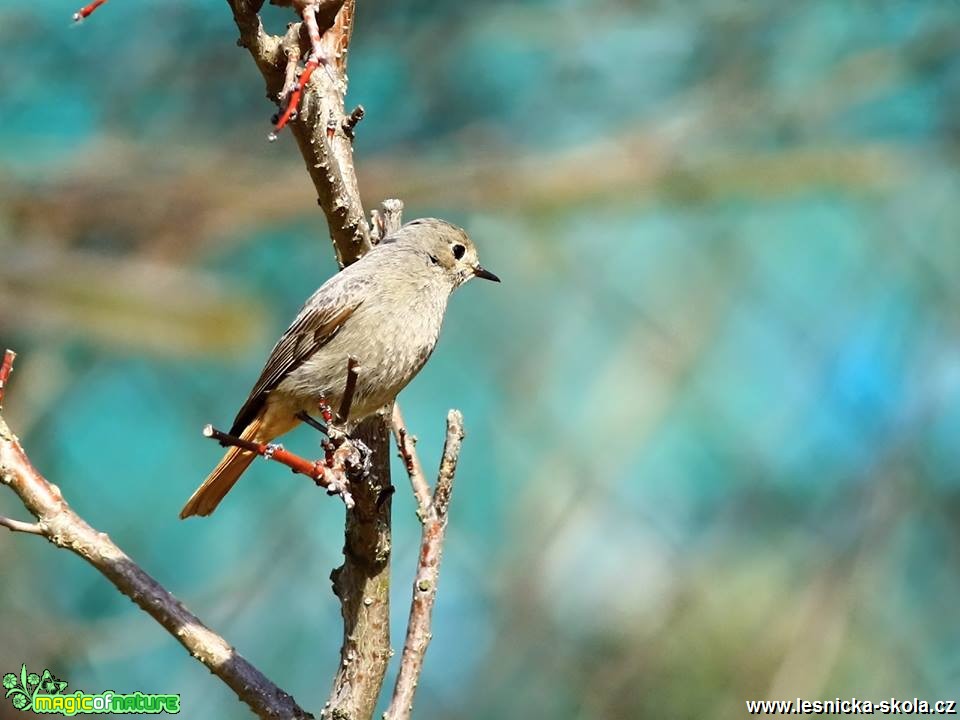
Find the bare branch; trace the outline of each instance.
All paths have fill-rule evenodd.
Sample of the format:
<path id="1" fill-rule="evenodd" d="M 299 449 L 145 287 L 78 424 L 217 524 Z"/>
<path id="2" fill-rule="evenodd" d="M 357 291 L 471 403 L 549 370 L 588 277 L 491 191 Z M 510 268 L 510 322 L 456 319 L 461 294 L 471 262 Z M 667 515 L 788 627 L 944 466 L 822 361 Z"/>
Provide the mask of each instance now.
<path id="1" fill-rule="evenodd" d="M 292 697 L 274 684 L 246 660 L 225 640 L 207 627 L 177 599 L 126 555 L 107 535 L 94 529 L 72 510 L 57 487 L 48 482 L 31 464 L 19 441 L 0 416 L 0 482 L 10 487 L 20 498 L 26 508 L 39 521 L 34 525 L 4 518 L 0 524 L 12 530 L 41 535 L 58 547 L 69 550 L 89 563 L 108 579 L 117 589 L 132 600 L 169 632 L 198 660 L 225 683 L 261 718 L 303 720 L 314 717 L 299 707 Z"/>
<path id="2" fill-rule="evenodd" d="M 431 629 L 432 610 L 435 603 L 443 545 L 448 516 L 447 512 L 464 433 L 462 413 L 452 409 L 448 414 L 445 444 L 432 501 L 422 520 L 423 527 L 418 567 L 413 587 L 413 596 L 400 667 L 390 705 L 384 716 L 384 720 L 406 720 L 410 717 L 415 693 L 422 670 L 425 653 L 432 636 Z"/>
<path id="3" fill-rule="evenodd" d="M 235 21 L 240 32 L 239 45 L 248 49 L 261 72 L 266 75 L 274 70 L 280 62 L 285 61 L 281 46 L 281 38 L 266 33 L 264 29 L 258 13 L 263 4 L 263 0 L 227 0 L 233 12 Z"/>
<path id="4" fill-rule="evenodd" d="M 355 129 L 358 124 L 363 118 L 365 114 L 365 108 L 361 105 L 357 105 L 350 114 L 343 122 L 342 125 L 344 133 L 352 140 L 355 138 Z"/>
<path id="5" fill-rule="evenodd" d="M 295 415 L 295 417 L 313 428 L 324 435 L 328 435 L 329 429 L 327 425 L 313 417 L 309 413 L 302 411 Z"/>
<path id="6" fill-rule="evenodd" d="M 447 513 L 457 466 L 461 449 L 462 441 L 465 436 L 462 414 L 457 410 L 448 411 L 446 437 L 431 507 L 431 511 L 445 520 Z"/>
<path id="7" fill-rule="evenodd" d="M 353 481 L 350 488 L 357 505 L 346 516 L 343 564 L 331 573 L 334 592 L 340 600 L 344 627 L 340 661 L 329 699 L 321 713 L 321 717 L 339 720 L 365 720 L 372 717 L 382 688 L 384 675 L 392 652 L 389 639 L 390 611 L 389 607 L 391 532 L 391 488 L 389 470 L 389 430 L 380 416 L 365 419 L 352 434 L 352 439 L 362 441 L 371 451 L 371 465 L 368 475 L 360 481 Z"/>
<path id="8" fill-rule="evenodd" d="M 411 436 L 407 430 L 399 404 L 395 403 L 393 408 L 392 421 L 392 428 L 398 449 L 398 453 L 405 466 L 418 507 L 417 513 L 422 523 L 431 502 L 431 498 L 429 486 L 415 448 L 415 438 Z"/>

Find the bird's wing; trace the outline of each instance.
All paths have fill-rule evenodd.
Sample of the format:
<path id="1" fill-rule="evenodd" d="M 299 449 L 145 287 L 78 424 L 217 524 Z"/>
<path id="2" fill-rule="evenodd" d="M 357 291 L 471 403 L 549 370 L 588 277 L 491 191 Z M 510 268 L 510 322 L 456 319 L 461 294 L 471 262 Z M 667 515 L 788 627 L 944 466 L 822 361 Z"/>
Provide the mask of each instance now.
<path id="1" fill-rule="evenodd" d="M 330 341 L 362 302 L 355 293 L 343 292 L 344 287 L 329 287 L 325 285 L 309 299 L 293 322 L 274 347 L 250 395 L 236 416 L 231 432 L 238 435 L 259 411 L 269 392 L 290 373 Z"/>

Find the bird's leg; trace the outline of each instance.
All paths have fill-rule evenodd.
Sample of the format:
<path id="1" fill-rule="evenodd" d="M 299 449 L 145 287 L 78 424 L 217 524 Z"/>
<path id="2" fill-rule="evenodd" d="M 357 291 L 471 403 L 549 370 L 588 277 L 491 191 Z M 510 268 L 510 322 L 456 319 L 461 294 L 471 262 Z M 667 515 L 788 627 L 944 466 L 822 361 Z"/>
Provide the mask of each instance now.
<path id="1" fill-rule="evenodd" d="M 298 419 L 325 435 L 328 435 L 328 426 L 315 418 L 305 411 L 301 411 L 294 416 Z"/>

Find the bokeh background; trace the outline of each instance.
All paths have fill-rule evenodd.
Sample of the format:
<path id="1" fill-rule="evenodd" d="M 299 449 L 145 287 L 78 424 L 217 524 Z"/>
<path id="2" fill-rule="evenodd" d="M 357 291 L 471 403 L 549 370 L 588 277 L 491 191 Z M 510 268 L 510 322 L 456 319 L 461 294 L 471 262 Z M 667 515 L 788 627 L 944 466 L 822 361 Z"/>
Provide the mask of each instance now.
<path id="1" fill-rule="evenodd" d="M 406 200 L 406 218 L 435 214 L 467 226 L 503 285 L 471 284 L 454 297 L 439 350 L 402 399 L 428 467 L 439 458 L 446 408 L 463 408 L 469 432 L 458 477 L 430 652 L 417 700 L 419 718 L 738 718 L 747 698 L 957 698 L 960 681 L 960 359 L 960 171 L 960 4 L 943 0 L 441 2 L 360 2 L 350 61 L 350 102 L 366 105 L 356 154 L 366 206 L 392 195 Z M 275 467 L 259 462 L 212 519 L 180 522 L 176 512 L 220 454 L 198 431 L 206 421 L 227 426 L 273 342 L 309 293 L 336 269 L 323 220 L 290 135 L 267 144 L 271 107 L 223 2 L 209 0 L 112 1 L 77 29 L 63 0 L 4 1 L 0 16 L 0 341 L 21 353 L 5 412 L 35 461 L 76 507 L 302 704 L 318 712 L 328 692 L 342 632 L 327 574 L 340 562 L 342 506 Z M 234 696 L 82 561 L 28 536 L 0 535 L 0 670 L 48 667 L 76 689 L 182 693 L 187 718 L 246 718 Z M 402 642 L 420 528 L 398 464 L 394 547 L 394 645 Z M 299 429 L 286 446 L 314 455 L 318 438 Z M 0 513 L 24 517 L 17 498 L 0 492 Z M 268 28 L 282 29 L 287 12 L 269 8 Z"/>

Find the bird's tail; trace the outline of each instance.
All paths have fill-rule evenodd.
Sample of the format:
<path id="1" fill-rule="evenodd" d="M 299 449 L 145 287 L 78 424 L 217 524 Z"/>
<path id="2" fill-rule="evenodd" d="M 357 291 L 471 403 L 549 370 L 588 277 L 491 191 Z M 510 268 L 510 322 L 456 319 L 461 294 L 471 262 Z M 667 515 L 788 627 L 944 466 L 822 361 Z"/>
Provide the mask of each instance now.
<path id="1" fill-rule="evenodd" d="M 181 519 L 196 515 L 207 516 L 211 514 L 256 457 L 255 453 L 235 447 L 230 447 L 218 464 L 189 499 L 179 514 Z M 263 413 L 261 412 L 251 421 L 240 435 L 241 439 L 263 441 L 258 435 L 263 424 Z"/>

